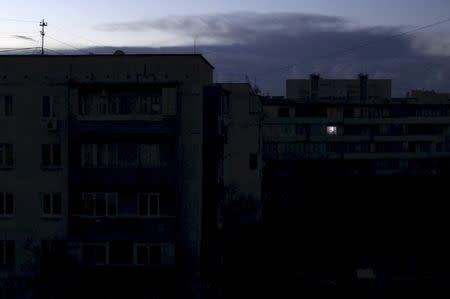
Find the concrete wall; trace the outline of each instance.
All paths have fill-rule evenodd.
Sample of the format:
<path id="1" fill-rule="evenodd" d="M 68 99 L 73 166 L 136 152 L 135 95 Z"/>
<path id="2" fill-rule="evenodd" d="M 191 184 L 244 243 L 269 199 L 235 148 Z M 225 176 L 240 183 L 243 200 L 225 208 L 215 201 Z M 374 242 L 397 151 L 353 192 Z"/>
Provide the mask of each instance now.
<path id="1" fill-rule="evenodd" d="M 253 105 L 253 110 L 258 109 L 260 112 L 262 108 L 259 97 L 253 91 L 250 85 L 246 84 L 222 84 L 223 88 L 230 92 L 230 122 L 228 128 L 228 141 L 225 145 L 224 170 L 224 182 L 225 186 L 235 186 L 237 192 L 236 196 L 243 195 L 248 196 L 252 196 L 259 201 L 261 200 L 261 181 L 262 175 L 261 142 L 261 113 L 251 113 L 250 108 Z M 249 163 L 250 154 L 257 154 L 258 158 L 257 169 L 251 169 Z"/>
<path id="2" fill-rule="evenodd" d="M 26 239 L 31 238 L 39 243 L 41 239 L 65 238 L 67 234 L 68 182 L 67 114 L 70 106 L 76 113 L 76 92 L 70 95 L 67 83 L 71 79 L 80 82 L 105 82 L 130 83 L 150 81 L 169 82 L 177 81 L 182 83 L 180 94 L 181 102 L 181 129 L 179 159 L 182 166 L 179 187 L 180 200 L 181 240 L 188 243 L 193 255 L 199 255 L 200 245 L 200 224 L 202 192 L 202 162 L 201 158 L 203 86 L 212 83 L 212 67 L 199 55 L 150 55 L 100 56 L 0 56 L 0 95 L 12 95 L 14 103 L 14 116 L 8 119 L 0 118 L 0 143 L 14 143 L 15 165 L 12 170 L 0 170 L 0 191 L 13 192 L 16 197 L 15 217 L 8 219 L 0 219 L 0 239 L 16 240 L 16 270 L 19 275 L 26 256 L 23 248 Z M 41 116 L 42 96 L 60 96 L 63 104 L 60 118 L 65 127 L 56 134 L 49 134 Z M 41 218 L 41 202 L 38 196 L 39 192 L 58 192 L 63 193 L 63 218 L 50 220 Z M 62 168 L 57 170 L 41 170 L 41 145 L 46 143 L 62 143 Z M 75 103 L 68 103 L 68 98 Z"/>

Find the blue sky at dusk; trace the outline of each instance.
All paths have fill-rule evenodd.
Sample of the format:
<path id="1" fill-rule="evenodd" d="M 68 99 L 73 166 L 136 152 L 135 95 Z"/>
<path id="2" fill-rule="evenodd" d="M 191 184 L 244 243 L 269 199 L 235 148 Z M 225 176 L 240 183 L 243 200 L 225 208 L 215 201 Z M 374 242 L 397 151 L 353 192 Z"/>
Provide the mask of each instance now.
<path id="1" fill-rule="evenodd" d="M 159 52 L 192 52 L 195 39 L 199 51 L 216 66 L 216 81 L 242 81 L 247 75 L 265 87 L 268 93 L 282 94 L 285 78 L 303 77 L 312 72 L 319 72 L 329 77 L 349 77 L 363 71 L 374 77 L 386 77 L 394 79 L 394 87 L 398 93 L 402 93 L 412 88 L 445 89 L 447 85 L 446 78 L 450 77 L 450 21 L 397 38 L 390 37 L 450 18 L 450 1 L 444 0 L 237 0 L 220 1 L 216 0 L 169 1 L 157 0 L 99 0 L 93 1 L 17 0 L 3 5 L 0 14 L 0 48 L 25 47 L 36 47 L 40 45 L 39 22 L 43 17 L 48 22 L 46 44 L 49 49 L 72 52 L 78 54 L 90 52 L 110 53 L 112 48 L 120 48 L 130 52 L 144 53 Z M 347 55 L 333 54 L 368 42 L 370 44 Z"/>

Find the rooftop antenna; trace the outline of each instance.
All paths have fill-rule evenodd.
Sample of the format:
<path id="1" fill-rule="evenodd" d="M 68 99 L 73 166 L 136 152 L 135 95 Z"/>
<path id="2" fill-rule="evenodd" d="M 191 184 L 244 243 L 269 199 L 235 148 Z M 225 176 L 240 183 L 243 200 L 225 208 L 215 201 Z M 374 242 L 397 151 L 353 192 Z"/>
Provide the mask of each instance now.
<path id="1" fill-rule="evenodd" d="M 42 19 L 41 23 L 40 21 L 40 27 L 42 27 L 42 29 L 40 33 L 41 35 L 42 40 L 41 49 L 41 55 L 44 55 L 44 43 L 45 31 L 45 27 L 48 26 L 47 22 L 45 22 L 45 19 Z"/>

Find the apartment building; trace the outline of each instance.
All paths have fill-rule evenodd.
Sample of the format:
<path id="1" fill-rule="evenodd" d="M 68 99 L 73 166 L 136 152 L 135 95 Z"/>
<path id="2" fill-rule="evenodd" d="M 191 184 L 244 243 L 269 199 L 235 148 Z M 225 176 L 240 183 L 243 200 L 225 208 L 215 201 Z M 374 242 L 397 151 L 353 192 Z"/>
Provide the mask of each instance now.
<path id="1" fill-rule="evenodd" d="M 445 258 L 437 253 L 445 247 L 438 235 L 443 234 L 447 216 L 442 213 L 445 205 L 441 194 L 445 194 L 446 178 L 449 174 L 450 156 L 449 140 L 450 116 L 450 101 L 446 94 L 414 91 L 404 98 L 392 98 L 389 80 L 370 80 L 364 74 L 355 80 L 323 80 L 314 74 L 309 80 L 287 80 L 287 97 L 263 99 L 264 118 L 263 125 L 263 157 L 264 163 L 263 196 L 268 199 L 265 209 L 265 221 L 272 230 L 272 243 L 277 244 L 296 240 L 300 244 L 282 248 L 280 263 L 296 263 L 304 269 L 321 269 L 322 273 L 336 272 L 340 278 L 356 276 L 359 268 L 364 269 L 377 265 L 383 265 L 393 273 L 395 266 L 399 269 L 422 266 L 432 273 L 442 270 Z M 344 82 L 351 82 L 353 91 L 326 92 L 322 93 L 323 89 L 340 86 Z M 409 256 L 415 261 L 406 263 L 400 256 Z"/>
<path id="2" fill-rule="evenodd" d="M 107 290 L 113 295 L 121 296 L 118 290 L 126 288 L 144 296 L 150 289 L 153 296 L 170 297 L 176 292 L 200 293 L 200 263 L 205 165 L 203 161 L 204 129 L 211 125 L 202 117 L 209 115 L 217 127 L 220 110 L 208 113 L 209 106 L 205 105 L 204 88 L 212 83 L 213 66 L 200 55 L 125 55 L 119 51 L 112 55 L 66 56 L 0 56 L 0 278 L 4 292 L 22 289 L 29 279 L 40 273 L 38 265 L 43 259 L 43 255 L 58 256 L 58 252 L 67 252 L 70 265 L 74 266 L 83 287 L 74 288 L 74 296 L 92 286 L 100 292 Z M 27 297 L 25 291 L 15 294 L 20 297 Z M 211 100 L 223 101 L 220 96 Z"/>

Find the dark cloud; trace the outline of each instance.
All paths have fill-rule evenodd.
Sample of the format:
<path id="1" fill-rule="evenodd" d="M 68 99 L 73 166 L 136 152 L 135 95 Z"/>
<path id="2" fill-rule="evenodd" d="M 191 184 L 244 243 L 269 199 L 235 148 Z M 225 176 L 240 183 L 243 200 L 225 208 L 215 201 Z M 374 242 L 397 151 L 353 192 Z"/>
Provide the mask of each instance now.
<path id="1" fill-rule="evenodd" d="M 185 36 L 197 37 L 200 45 L 204 42 L 206 45 L 197 47 L 198 52 L 204 54 L 216 67 L 216 80 L 221 81 L 244 81 L 246 75 L 257 82 L 264 91 L 269 91 L 273 94 L 283 94 L 286 78 L 306 77 L 313 72 L 318 72 L 327 77 L 333 78 L 346 77 L 355 77 L 359 72 L 364 72 L 375 78 L 393 78 L 396 95 L 403 95 L 407 91 L 414 88 L 423 89 L 450 90 L 447 81 L 450 76 L 450 57 L 440 54 L 427 54 L 422 45 L 426 45 L 427 35 L 421 33 L 420 43 L 415 35 L 399 35 L 399 33 L 412 29 L 385 26 L 369 27 L 353 23 L 347 19 L 330 16 L 289 13 L 265 14 L 242 13 L 201 16 L 187 16 L 128 23 L 118 23 L 98 25 L 96 30 L 119 31 L 143 31 L 149 29 Z M 194 52 L 192 45 L 166 48 L 127 48 L 125 52 L 134 53 Z M 92 49 L 93 53 L 102 49 Z M 111 52 L 111 48 L 102 50 Z"/>
<path id="2" fill-rule="evenodd" d="M 34 41 L 36 40 L 32 38 L 27 36 L 19 35 L 13 35 L 10 37 L 24 40 L 30 41 Z"/>

